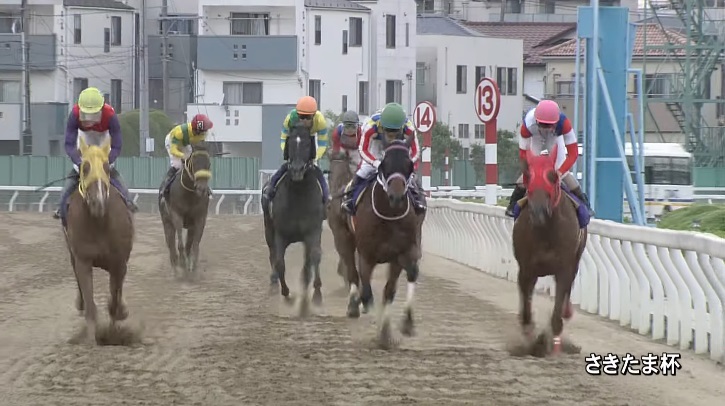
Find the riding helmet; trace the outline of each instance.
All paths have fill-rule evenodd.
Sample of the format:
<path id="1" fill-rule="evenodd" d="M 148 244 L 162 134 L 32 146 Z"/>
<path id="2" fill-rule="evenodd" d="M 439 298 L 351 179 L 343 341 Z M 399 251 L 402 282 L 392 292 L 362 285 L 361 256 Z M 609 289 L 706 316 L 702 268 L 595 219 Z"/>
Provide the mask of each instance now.
<path id="1" fill-rule="evenodd" d="M 359 122 L 359 118 L 358 114 L 354 111 L 350 110 L 347 110 L 342 116 L 341 118 L 343 123 L 348 124 L 346 123 L 351 123 L 358 124 Z"/>
<path id="2" fill-rule="evenodd" d="M 400 104 L 396 103 L 388 103 L 383 109 L 380 120 L 382 127 L 388 129 L 402 129 L 405 125 L 408 119 L 405 112 L 403 108 Z"/>
<path id="3" fill-rule="evenodd" d="M 560 114 L 560 110 L 558 105 L 555 101 L 551 100 L 541 100 L 538 104 L 534 111 L 534 115 L 537 122 L 543 124 L 556 124 L 559 120 Z"/>
<path id="4" fill-rule="evenodd" d="M 317 103 L 314 97 L 310 96 L 303 96 L 297 101 L 296 107 L 297 113 L 302 114 L 315 114 L 318 108 Z"/>
<path id="5" fill-rule="evenodd" d="M 79 95 L 78 100 L 78 104 L 81 113 L 86 114 L 95 114 L 99 112 L 103 107 L 105 102 L 104 97 L 100 90 L 94 87 L 90 87 L 83 90 Z"/>
<path id="6" fill-rule="evenodd" d="M 202 114 L 198 114 L 193 117 L 191 124 L 195 132 L 199 133 L 207 131 L 213 127 L 213 123 L 211 121 L 206 115 Z"/>

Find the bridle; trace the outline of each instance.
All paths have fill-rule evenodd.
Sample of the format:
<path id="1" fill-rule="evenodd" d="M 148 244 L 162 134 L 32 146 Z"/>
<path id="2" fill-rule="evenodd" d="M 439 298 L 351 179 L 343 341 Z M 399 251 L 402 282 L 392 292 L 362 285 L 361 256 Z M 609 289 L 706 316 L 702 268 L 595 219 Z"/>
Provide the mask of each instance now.
<path id="1" fill-rule="evenodd" d="M 210 154 L 206 151 L 193 151 L 190 155 L 188 159 L 185 160 L 184 167 L 184 171 L 190 178 L 194 180 L 194 183 L 191 188 L 184 184 L 184 177 L 182 176 L 180 180 L 180 185 L 186 190 L 191 192 L 195 192 L 194 185 L 196 185 L 196 179 L 199 178 L 207 179 L 211 178 L 212 174 L 210 170 L 203 169 L 195 171 L 193 167 L 192 157 L 199 155 L 206 155 L 210 160 Z"/>
<path id="2" fill-rule="evenodd" d="M 403 174 L 399 172 L 394 172 L 386 177 L 382 171 L 378 171 L 376 183 L 380 185 L 387 194 L 387 192 L 391 181 L 397 179 L 401 179 L 404 181 L 406 190 L 406 208 L 402 215 L 389 217 L 382 214 L 378 211 L 375 205 L 375 193 L 376 187 L 374 186 L 371 193 L 372 208 L 376 216 L 384 220 L 393 221 L 399 220 L 405 217 L 409 214 L 411 206 L 410 199 L 407 195 L 407 189 L 412 186 L 413 178 L 412 176 L 407 177 Z M 383 154 L 384 154 L 391 150 L 402 150 L 409 154 L 408 146 L 395 143 L 386 148 Z"/>

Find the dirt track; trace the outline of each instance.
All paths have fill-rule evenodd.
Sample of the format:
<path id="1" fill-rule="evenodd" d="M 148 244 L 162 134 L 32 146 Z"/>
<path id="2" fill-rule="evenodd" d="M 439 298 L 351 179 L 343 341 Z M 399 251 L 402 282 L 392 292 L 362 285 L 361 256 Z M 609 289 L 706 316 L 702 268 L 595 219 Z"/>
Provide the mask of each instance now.
<path id="1" fill-rule="evenodd" d="M 125 290 L 130 311 L 129 326 L 143 325 L 142 344 L 132 347 L 91 347 L 68 343 L 83 323 L 74 307 L 75 285 L 57 223 L 46 214 L 0 213 L 0 282 L 0 405 L 22 405 L 327 405 L 469 404 L 498 406 L 511 405 L 723 405 L 725 372 L 709 360 L 689 353 L 683 354 L 683 370 L 675 377 L 589 377 L 584 371 L 583 354 L 608 352 L 642 354 L 675 350 L 578 311 L 567 330 L 571 339 L 582 348 L 582 355 L 566 355 L 557 360 L 510 356 L 505 348 L 516 323 L 516 286 L 433 256 L 424 256 L 416 313 L 418 336 L 403 340 L 400 347 L 389 352 L 373 348 L 373 313 L 354 321 L 344 318 L 346 294 L 333 270 L 336 257 L 329 233 L 325 237 L 323 288 L 325 303 L 320 315 L 301 321 L 292 316 L 294 310 L 266 292 L 269 270 L 260 217 L 210 217 L 201 250 L 204 277 L 196 283 L 176 281 L 170 275 L 160 222 L 154 216 L 137 215 L 137 236 Z M 288 253 L 288 279 L 296 292 L 301 252 L 297 246 Z M 96 272 L 96 301 L 104 318 L 108 276 Z M 548 299 L 537 298 L 537 320 L 548 319 L 550 304 Z M 384 269 L 379 267 L 374 292 L 379 297 Z M 394 313 L 396 326 L 402 313 L 399 302 Z"/>

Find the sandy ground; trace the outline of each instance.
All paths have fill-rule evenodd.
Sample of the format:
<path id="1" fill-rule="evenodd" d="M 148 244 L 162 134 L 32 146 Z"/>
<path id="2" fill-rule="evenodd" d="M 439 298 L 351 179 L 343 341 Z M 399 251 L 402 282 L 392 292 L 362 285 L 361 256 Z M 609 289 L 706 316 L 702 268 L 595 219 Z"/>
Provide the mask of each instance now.
<path id="1" fill-rule="evenodd" d="M 378 349 L 372 343 L 375 334 L 374 313 L 352 320 L 345 318 L 346 293 L 334 271 L 336 257 L 329 232 L 325 234 L 323 260 L 324 307 L 306 321 L 295 318 L 293 309 L 266 292 L 269 274 L 268 254 L 259 217 L 224 216 L 210 218 L 201 250 L 204 275 L 195 283 L 172 278 L 158 218 L 148 215 L 137 215 L 137 237 L 124 292 L 131 314 L 124 328 L 138 333 L 142 342 L 132 346 L 89 346 L 71 343 L 84 324 L 74 307 L 76 288 L 58 223 L 45 214 L 0 213 L 0 391 L 1 405 L 332 405 L 468 404 L 485 405 L 656 405 L 701 406 L 725 404 L 725 370 L 704 357 L 685 352 L 678 376 L 590 376 L 585 373 L 585 353 L 644 354 L 678 350 L 650 341 L 603 319 L 577 312 L 565 329 L 572 341 L 582 347 L 581 354 L 568 354 L 556 359 L 512 356 L 506 348 L 515 330 L 518 301 L 515 285 L 433 256 L 424 256 L 416 310 L 417 336 L 403 339 L 391 352 Z M 288 279 L 296 292 L 302 251 L 296 247 L 288 252 Z M 108 276 L 96 271 L 96 301 L 104 318 Z M 552 305 L 548 298 L 536 297 L 536 317 L 547 320 Z M 379 267 L 373 291 L 379 299 L 385 270 Z M 402 303 L 395 303 L 394 324 L 400 321 Z M 404 278 L 401 278 L 400 300 L 404 299 Z"/>

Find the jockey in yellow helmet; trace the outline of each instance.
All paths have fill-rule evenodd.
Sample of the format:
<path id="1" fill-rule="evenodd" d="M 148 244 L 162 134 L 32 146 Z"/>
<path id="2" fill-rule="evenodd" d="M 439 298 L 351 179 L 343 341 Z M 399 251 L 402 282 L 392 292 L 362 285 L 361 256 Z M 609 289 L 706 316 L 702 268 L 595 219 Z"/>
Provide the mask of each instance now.
<path id="1" fill-rule="evenodd" d="M 58 208 L 52 216 L 57 219 L 61 217 L 61 208 L 74 189 L 78 186 L 79 180 L 78 170 L 81 160 L 80 153 L 77 145 L 78 137 L 82 135 L 88 144 L 100 145 L 107 136 L 111 138 L 111 150 L 109 155 L 110 173 L 111 182 L 124 197 L 129 208 L 133 212 L 137 211 L 137 207 L 128 197 L 128 190 L 121 175 L 115 167 L 115 162 L 122 150 L 122 137 L 120 123 L 113 107 L 106 103 L 100 90 L 94 87 L 85 88 L 79 95 L 78 101 L 73 107 L 69 115 L 65 135 L 65 151 L 73 163 L 73 167 L 67 177 L 61 193 L 61 198 Z"/>

